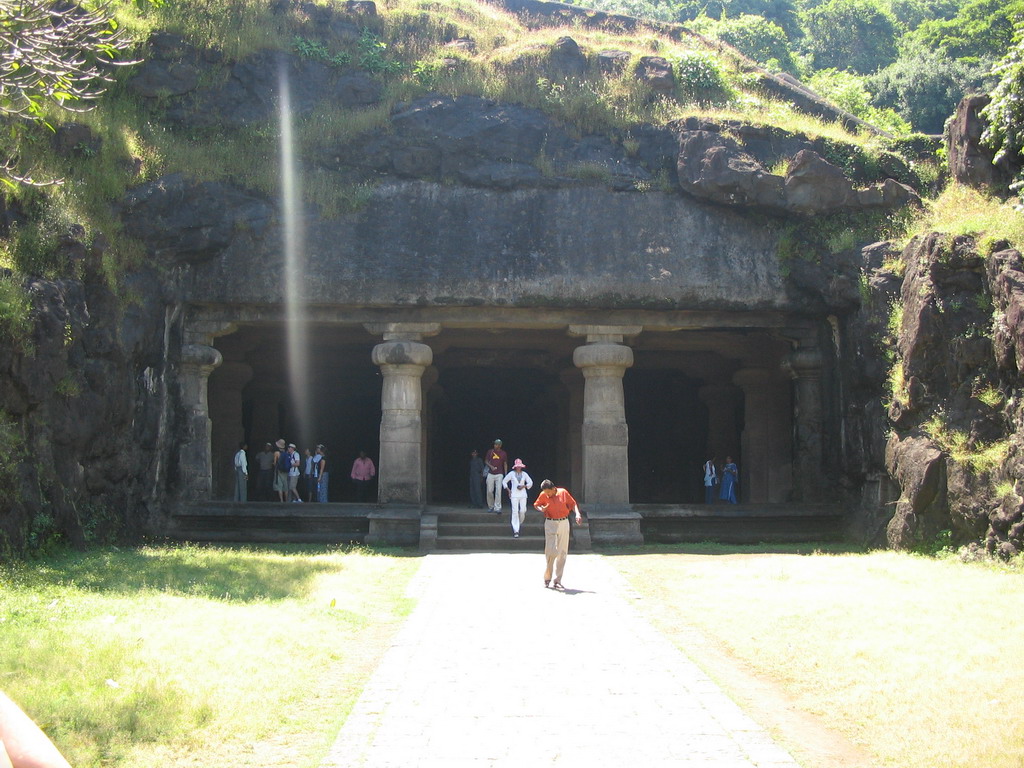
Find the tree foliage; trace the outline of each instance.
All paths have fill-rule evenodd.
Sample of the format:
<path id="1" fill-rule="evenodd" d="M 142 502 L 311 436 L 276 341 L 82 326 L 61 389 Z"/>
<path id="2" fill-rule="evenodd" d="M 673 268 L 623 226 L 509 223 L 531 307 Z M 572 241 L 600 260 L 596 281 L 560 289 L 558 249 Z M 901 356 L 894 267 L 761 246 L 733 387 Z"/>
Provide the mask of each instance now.
<path id="1" fill-rule="evenodd" d="M 866 78 L 852 73 L 831 69 L 817 71 L 808 81 L 808 85 L 827 100 L 875 126 L 895 135 L 907 135 L 912 127 L 892 109 L 875 107 L 871 102 L 872 96 L 866 85 Z"/>
<path id="2" fill-rule="evenodd" d="M 130 42 L 104 7 L 90 9 L 62 0 L 0 0 L 0 115 L 13 122 L 11 130 L 17 132 L 18 121 L 46 122 L 46 111 L 49 104 L 72 110 L 88 110 L 112 81 L 110 65 L 116 64 Z M 36 183 L 16 171 L 14 158 L 7 157 L 0 169 L 0 180 Z"/>
<path id="3" fill-rule="evenodd" d="M 873 102 L 877 107 L 894 109 L 920 132 L 935 134 L 942 133 L 945 122 L 955 109 L 958 102 L 964 95 L 983 88 L 989 67 L 968 61 L 951 59 L 937 51 L 923 48 L 916 48 L 902 55 L 899 60 L 868 78 L 868 87 L 874 95 Z"/>
<path id="4" fill-rule="evenodd" d="M 872 0 L 827 0 L 821 4 L 804 12 L 802 18 L 805 31 L 805 46 L 812 59 L 816 69 L 848 69 L 861 74 L 868 74 L 897 60 L 896 22 L 885 8 Z"/>
<path id="5" fill-rule="evenodd" d="M 43 103 L 50 100 L 67 109 L 77 104 L 85 106 L 103 93 L 111 79 L 107 64 L 115 63 L 130 42 L 119 32 L 116 22 L 101 9 L 91 10 L 60 0 L 0 0 L 0 113 L 31 119 L 43 119 Z"/>
<path id="6" fill-rule="evenodd" d="M 991 102 L 982 111 L 982 116 L 988 124 L 981 140 L 996 152 L 994 162 L 1017 161 L 1018 165 L 1024 165 L 1020 162 L 1024 154 L 1024 23 L 1018 29 L 1017 39 L 993 73 L 999 77 L 999 81 L 991 94 Z M 1024 169 L 1018 175 L 1012 187 L 1024 202 Z"/>
<path id="7" fill-rule="evenodd" d="M 937 19 L 923 22 L 913 34 L 912 39 L 922 46 L 936 50 L 945 55 L 959 59 L 968 58 L 976 61 L 1001 58 L 1012 44 L 1015 21 L 1024 17 L 1024 0 L 972 0 L 962 5 L 955 17 L 948 19 Z"/>
<path id="8" fill-rule="evenodd" d="M 785 31 L 777 24 L 761 16 L 746 14 L 733 18 L 714 19 L 707 16 L 700 16 L 691 24 L 692 28 L 701 33 L 728 43 L 750 58 L 772 70 L 788 72 L 795 75 L 800 75 L 800 69 L 794 57 Z"/>
<path id="9" fill-rule="evenodd" d="M 797 3 L 792 0 L 678 0 L 675 5 L 677 20 L 686 22 L 704 16 L 714 19 L 735 19 L 744 15 L 756 15 L 782 28 L 789 39 L 796 39 L 802 34 L 799 19 Z"/>

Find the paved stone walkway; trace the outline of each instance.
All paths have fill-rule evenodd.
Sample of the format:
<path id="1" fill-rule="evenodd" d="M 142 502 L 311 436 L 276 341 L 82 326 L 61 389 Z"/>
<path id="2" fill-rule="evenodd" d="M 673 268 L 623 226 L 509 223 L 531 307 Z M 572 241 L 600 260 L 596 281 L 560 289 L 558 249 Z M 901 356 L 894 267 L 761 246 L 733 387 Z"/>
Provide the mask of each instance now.
<path id="1" fill-rule="evenodd" d="M 636 599 L 618 573 L 598 555 L 569 554 L 562 593 L 544 588 L 542 554 L 428 554 L 410 588 L 419 603 L 398 634 L 346 722 L 322 768 L 490 765 L 509 766 L 678 766 L 682 768 L 794 768 L 798 764 L 732 702 L 720 689 L 641 616 L 631 602 Z"/>

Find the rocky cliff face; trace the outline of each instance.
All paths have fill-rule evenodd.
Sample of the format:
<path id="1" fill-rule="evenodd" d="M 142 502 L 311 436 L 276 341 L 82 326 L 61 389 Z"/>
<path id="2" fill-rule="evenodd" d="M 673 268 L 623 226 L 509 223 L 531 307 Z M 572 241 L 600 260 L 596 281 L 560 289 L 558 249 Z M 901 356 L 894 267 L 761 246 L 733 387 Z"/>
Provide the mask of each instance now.
<path id="1" fill-rule="evenodd" d="M 121 537 L 136 539 L 160 516 L 160 506 L 175 478 L 173 439 L 177 421 L 174 347 L 181 347 L 177 328 L 182 303 L 173 278 L 149 267 L 125 276 L 116 293 L 111 290 L 101 269 L 104 244 L 76 244 L 81 253 L 80 278 L 51 281 L 31 277 L 24 285 L 31 298 L 33 324 L 29 337 L 0 345 L 0 403 L 3 408 L 5 448 L 0 480 L 8 507 L 0 518 L 0 551 L 43 545 L 56 533 L 75 544 Z"/>
<path id="2" fill-rule="evenodd" d="M 865 311 L 852 322 L 857 339 L 851 359 L 861 361 L 861 371 L 848 377 L 854 387 L 852 424 L 861 423 L 855 450 L 862 467 L 877 466 L 884 456 L 885 475 L 880 499 L 869 499 L 862 520 L 866 537 L 899 548 L 927 546 L 949 530 L 955 543 L 982 542 L 989 553 L 1011 556 L 1024 548 L 1024 501 L 1022 492 L 1022 395 L 1021 358 L 1023 326 L 1020 321 L 1024 296 L 1024 265 L 1018 251 L 997 245 L 992 255 L 983 256 L 972 238 L 934 235 L 914 239 L 898 256 L 880 244 L 864 251 L 869 290 Z M 889 405 L 884 417 L 877 403 L 880 389 Z M 887 423 L 887 437 L 879 428 Z"/>

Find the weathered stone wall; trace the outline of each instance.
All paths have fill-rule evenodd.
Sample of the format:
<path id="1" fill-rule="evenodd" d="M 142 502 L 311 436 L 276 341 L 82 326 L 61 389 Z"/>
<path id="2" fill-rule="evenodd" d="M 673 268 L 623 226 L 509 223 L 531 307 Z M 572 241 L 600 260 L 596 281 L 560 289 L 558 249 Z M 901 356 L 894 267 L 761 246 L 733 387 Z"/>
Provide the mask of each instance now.
<path id="1" fill-rule="evenodd" d="M 0 345 L 0 404 L 6 421 L 3 478 L 5 508 L 0 517 L 0 554 L 29 545 L 42 547 L 56 534 L 75 544 L 121 537 L 135 538 L 159 527 L 167 490 L 176 480 L 174 436 L 177 430 L 175 361 L 180 342 L 181 297 L 173 287 L 173 279 L 147 268 L 124 277 L 119 296 L 111 291 L 99 269 L 103 246 L 90 249 L 78 244 L 84 256 L 80 278 L 51 281 L 33 278 L 26 282 L 32 303 L 33 327 L 22 343 Z"/>
<path id="2" fill-rule="evenodd" d="M 986 258 L 979 253 L 973 238 L 935 235 L 914 239 L 898 256 L 882 243 L 864 251 L 870 297 L 862 314 L 852 320 L 854 340 L 849 361 L 863 360 L 862 373 L 843 377 L 863 385 L 854 387 L 846 440 L 864 478 L 885 468 L 881 492 L 874 498 L 862 499 L 861 530 L 866 539 L 900 548 L 930 546 L 943 531 L 951 531 L 954 543 L 984 542 L 988 552 L 1011 555 L 1024 549 L 1024 419 L 1019 405 L 1024 389 L 1020 366 L 1023 333 L 1020 321 L 1024 306 L 1024 265 L 1017 250 L 1001 249 Z M 878 412 L 879 392 L 889 404 L 885 421 Z M 894 270 L 897 263 L 904 272 L 901 279 Z M 888 437 L 880 431 L 887 421 Z"/>
<path id="3" fill-rule="evenodd" d="M 664 193 L 628 193 L 590 187 L 550 190 L 497 191 L 408 181 L 381 185 L 361 211 L 331 220 L 306 218 L 304 284 L 309 302 L 366 305 L 461 305 L 751 309 L 790 307 L 772 235 L 761 222 Z M 218 257 L 195 268 L 190 297 L 198 302 L 279 303 L 283 297 L 280 222 L 275 219 L 264 231 L 240 234 Z"/>

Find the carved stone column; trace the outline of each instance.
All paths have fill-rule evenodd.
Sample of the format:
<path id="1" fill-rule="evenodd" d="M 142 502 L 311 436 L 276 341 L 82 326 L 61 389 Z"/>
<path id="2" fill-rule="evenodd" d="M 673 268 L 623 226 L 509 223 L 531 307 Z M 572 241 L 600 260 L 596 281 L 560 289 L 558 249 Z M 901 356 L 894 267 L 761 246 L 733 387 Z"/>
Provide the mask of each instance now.
<path id="1" fill-rule="evenodd" d="M 586 501 L 593 527 L 591 534 L 594 541 L 642 542 L 639 526 L 639 515 L 629 508 L 628 428 L 626 420 L 623 381 L 624 371 L 634 363 L 632 349 L 622 343 L 624 336 L 636 336 L 643 329 L 638 326 L 570 326 L 570 335 L 586 336 L 587 343 L 574 351 L 574 364 L 583 371 L 584 380 L 582 443 L 583 477 L 582 501 Z"/>
<path id="2" fill-rule="evenodd" d="M 216 498 L 230 499 L 234 488 L 235 472 L 231 459 L 237 450 L 239 442 L 244 439 L 244 429 L 242 421 L 242 389 L 250 380 L 253 374 L 252 367 L 240 361 L 224 361 L 213 375 L 213 386 L 209 388 L 208 400 L 210 414 L 217 414 L 217 419 L 212 421 L 211 439 L 213 488 Z M 249 455 L 251 459 L 261 448 L 250 445 Z M 251 478 L 255 478 L 256 470 L 250 465 L 249 472 Z"/>
<path id="3" fill-rule="evenodd" d="M 208 394 L 208 381 L 210 373 L 222 363 L 221 353 L 214 347 L 202 344 L 186 344 L 182 346 L 180 374 L 182 404 L 186 415 L 184 432 L 179 448 L 179 469 L 181 481 L 181 497 L 188 501 L 210 500 L 212 492 L 211 449 L 212 423 L 210 417 Z"/>
<path id="4" fill-rule="evenodd" d="M 787 501 L 791 488 L 791 406 L 787 382 L 775 371 L 761 368 L 739 370 L 732 379 L 744 392 L 744 430 L 741 438 L 740 483 L 738 494 L 743 502 L 762 503 Z"/>
<path id="5" fill-rule="evenodd" d="M 565 454 L 569 459 L 568 476 L 564 481 L 556 480 L 568 488 L 583 488 L 582 434 L 583 414 L 583 376 L 577 368 L 563 370 L 559 377 L 568 394 L 568 400 L 565 406 L 565 437 L 560 439 L 560 446 L 564 443 Z"/>
<path id="6" fill-rule="evenodd" d="M 383 334 L 384 342 L 373 348 L 372 361 L 380 367 L 383 379 L 381 404 L 380 451 L 378 473 L 378 501 L 383 504 L 393 503 L 423 505 L 425 497 L 422 378 L 425 370 L 432 362 L 432 349 L 419 341 L 423 335 L 440 331 L 439 324 L 392 323 L 366 325 L 368 331 Z"/>
<path id="7" fill-rule="evenodd" d="M 797 498 L 806 502 L 820 501 L 824 493 L 821 479 L 823 468 L 823 445 L 822 441 L 823 413 L 821 383 L 822 356 L 817 348 L 803 348 L 793 351 L 782 364 L 795 381 L 795 450 L 794 482 Z"/>

